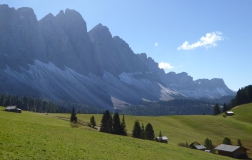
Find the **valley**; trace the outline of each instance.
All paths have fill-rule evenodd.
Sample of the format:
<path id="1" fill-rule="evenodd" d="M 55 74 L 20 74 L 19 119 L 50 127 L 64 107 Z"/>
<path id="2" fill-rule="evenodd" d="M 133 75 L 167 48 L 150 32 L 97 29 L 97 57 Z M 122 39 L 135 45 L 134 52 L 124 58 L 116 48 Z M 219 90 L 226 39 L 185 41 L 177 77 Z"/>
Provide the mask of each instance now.
<path id="1" fill-rule="evenodd" d="M 0 128 L 5 128 L 0 130 L 0 146 L 1 150 L 0 155 L 1 159 L 91 159 L 116 159 L 120 156 L 120 159 L 153 159 L 157 157 L 164 159 L 170 158 L 175 159 L 230 159 L 226 157 L 178 146 L 178 143 L 185 142 L 191 143 L 197 141 L 203 145 L 206 138 L 210 138 L 215 146 L 221 144 L 224 137 L 228 137 L 232 140 L 233 144 L 236 144 L 237 139 L 241 139 L 242 144 L 247 148 L 249 157 L 251 157 L 252 141 L 252 125 L 249 113 L 251 113 L 252 103 L 232 108 L 236 115 L 224 119 L 222 115 L 214 116 L 207 115 L 187 116 L 129 116 L 125 115 L 125 119 L 128 136 L 118 136 L 110 134 L 101 133 L 94 129 L 92 129 L 85 125 L 78 128 L 71 128 L 69 122 L 54 117 L 59 116 L 70 118 L 70 114 L 52 114 L 36 113 L 24 111 L 21 114 L 1 111 L 0 122 Z M 145 125 L 148 123 L 152 123 L 156 136 L 161 130 L 163 135 L 167 136 L 169 140 L 168 144 L 151 141 L 132 138 L 130 135 L 133 128 L 133 124 L 136 119 Z M 77 114 L 78 119 L 88 123 L 92 114 Z M 94 115 L 98 126 L 100 123 L 101 115 Z M 5 109 L 1 106 L 1 110 Z"/>

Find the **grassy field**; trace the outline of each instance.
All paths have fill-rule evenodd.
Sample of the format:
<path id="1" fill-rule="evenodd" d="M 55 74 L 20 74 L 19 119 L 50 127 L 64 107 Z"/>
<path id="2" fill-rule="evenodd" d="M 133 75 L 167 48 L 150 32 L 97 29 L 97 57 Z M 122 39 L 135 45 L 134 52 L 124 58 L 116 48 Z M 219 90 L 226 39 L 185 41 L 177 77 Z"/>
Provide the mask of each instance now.
<path id="1" fill-rule="evenodd" d="M 2 111 L 4 108 L 0 106 L 0 159 L 158 159 L 230 159 L 230 158 L 177 146 L 179 142 L 186 142 L 190 143 L 196 141 L 203 144 L 206 138 L 210 138 L 215 146 L 219 145 L 225 137 L 229 137 L 235 145 L 238 138 L 241 139 L 244 146 L 250 149 L 249 156 L 252 157 L 251 153 L 252 147 L 252 122 L 251 118 L 252 108 L 252 104 L 235 107 L 233 110 L 236 115 L 231 117 L 223 118 L 222 115 L 216 116 L 209 116 L 205 115 L 199 116 L 163 116 L 159 117 L 131 116 L 125 116 L 126 124 L 129 136 L 127 137 L 101 133 L 86 126 L 82 126 L 78 128 L 71 128 L 69 122 L 54 117 L 59 116 L 70 118 L 70 114 L 42 114 L 23 111 L 21 114 Z M 169 144 L 164 144 L 151 141 L 137 139 L 130 137 L 133 126 L 135 120 L 138 120 L 145 125 L 150 122 L 153 126 L 157 136 L 160 131 L 169 138 Z M 88 123 L 92 115 L 84 114 L 77 114 L 78 119 Z M 101 115 L 94 115 L 97 123 L 100 124 L 101 119 Z"/>

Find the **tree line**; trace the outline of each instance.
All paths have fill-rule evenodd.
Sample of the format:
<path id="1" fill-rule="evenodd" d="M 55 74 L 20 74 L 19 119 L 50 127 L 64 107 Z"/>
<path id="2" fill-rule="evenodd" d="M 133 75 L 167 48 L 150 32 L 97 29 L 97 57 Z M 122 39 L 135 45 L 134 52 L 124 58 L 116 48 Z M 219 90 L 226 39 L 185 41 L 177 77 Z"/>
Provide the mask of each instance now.
<path id="1" fill-rule="evenodd" d="M 113 134 L 122 135 L 127 136 L 127 132 L 124 115 L 123 114 L 122 121 L 120 119 L 119 113 L 117 112 L 112 116 L 108 110 L 106 110 L 103 114 L 100 127 L 100 132 L 103 132 Z M 134 126 L 132 132 L 132 137 L 137 138 L 152 140 L 155 138 L 154 130 L 151 124 L 149 122 L 144 128 L 144 125 L 140 126 L 140 125 L 139 121 L 135 121 Z M 93 115 L 90 119 L 90 121 L 89 126 L 94 128 L 96 124 L 96 122 L 94 117 Z"/>
<path id="2" fill-rule="evenodd" d="M 0 106 L 8 106 L 15 105 L 19 108 L 23 110 L 38 112 L 42 112 L 59 113 L 65 113 L 70 111 L 65 107 L 61 107 L 45 100 L 39 99 L 34 99 L 30 97 L 22 96 L 21 97 L 14 95 L 4 95 L 0 94 Z"/>
<path id="3" fill-rule="evenodd" d="M 133 130 L 132 133 L 132 137 L 137 138 L 151 140 L 153 140 L 155 137 L 154 131 L 152 126 L 149 122 L 144 128 L 143 122 L 141 127 L 140 124 L 138 120 L 136 120 L 134 124 Z"/>
<path id="4" fill-rule="evenodd" d="M 214 105 L 213 115 L 217 115 L 221 113 L 225 113 L 227 111 L 231 109 L 225 102 L 222 107 L 221 109 L 220 106 L 219 107 L 218 103 Z"/>
<path id="5" fill-rule="evenodd" d="M 238 90 L 234 99 L 232 99 L 228 106 L 230 107 L 228 108 L 232 108 L 238 105 L 249 103 L 251 103 L 252 101 L 252 85 L 249 85 L 245 87 Z"/>
<path id="6" fill-rule="evenodd" d="M 129 115 L 146 116 L 153 116 L 174 115 L 192 115 L 213 114 L 213 103 L 192 99 L 173 99 L 175 100 L 168 101 L 148 102 L 142 102 L 141 105 L 130 106 L 126 107 L 119 111 L 121 113 Z"/>
<path id="7" fill-rule="evenodd" d="M 126 136 L 127 134 L 125 121 L 124 116 L 123 114 L 122 122 L 121 123 L 120 117 L 118 112 L 114 113 L 113 118 L 112 116 L 108 110 L 106 110 L 103 114 L 101 122 L 100 131 L 100 132 L 111 133 L 111 134 L 124 135 Z M 92 120 L 92 117 L 91 118 Z"/>
<path id="8" fill-rule="evenodd" d="M 46 99 L 38 99 L 30 97 L 24 96 L 10 95 L 6 95 L 0 94 L 0 106 L 8 106 L 15 105 L 19 108 L 23 110 L 31 111 L 36 112 L 58 113 L 69 113 L 71 112 L 71 108 L 75 108 L 77 113 L 99 114 L 103 113 L 104 109 L 92 106 L 85 105 L 74 103 L 65 102 L 61 101 L 54 101 Z"/>

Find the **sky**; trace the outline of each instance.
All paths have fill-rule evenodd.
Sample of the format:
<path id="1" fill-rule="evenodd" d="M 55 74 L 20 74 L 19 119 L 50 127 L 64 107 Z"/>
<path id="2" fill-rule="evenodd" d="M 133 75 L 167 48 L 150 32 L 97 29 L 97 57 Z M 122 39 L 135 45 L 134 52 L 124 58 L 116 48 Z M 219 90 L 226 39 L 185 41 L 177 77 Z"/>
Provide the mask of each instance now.
<path id="1" fill-rule="evenodd" d="M 39 20 L 50 13 L 57 15 L 59 11 L 67 8 L 77 10 L 86 22 L 88 31 L 100 23 L 108 28 L 113 36 L 118 36 L 128 43 L 134 53 L 146 53 L 148 57 L 153 58 L 166 73 L 171 72 L 181 73 L 186 72 L 195 79 L 203 79 L 222 78 L 227 86 L 236 92 L 238 89 L 252 84 L 252 0 L 204 0 L 125 0 L 0 0 L 0 4 L 6 4 L 17 9 L 23 7 L 31 7 Z"/>

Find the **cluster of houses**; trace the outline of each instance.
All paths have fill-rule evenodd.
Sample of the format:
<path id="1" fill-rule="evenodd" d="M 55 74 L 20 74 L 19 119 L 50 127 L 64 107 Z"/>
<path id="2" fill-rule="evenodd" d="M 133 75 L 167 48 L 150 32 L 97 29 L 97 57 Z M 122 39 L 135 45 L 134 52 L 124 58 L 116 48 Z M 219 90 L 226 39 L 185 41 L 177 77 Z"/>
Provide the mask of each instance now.
<path id="1" fill-rule="evenodd" d="M 240 146 L 229 145 L 225 144 L 221 144 L 215 148 L 213 149 L 219 152 L 217 153 L 220 155 L 231 157 L 234 158 L 247 158 L 247 151 L 248 149 L 244 147 Z M 207 152 L 211 152 L 210 150 L 206 150 L 206 148 L 205 146 L 198 143 L 198 142 L 194 142 L 189 145 L 189 148 L 200 150 L 206 151 Z M 225 114 L 225 116 L 231 116 L 235 115 L 233 111 L 226 111 Z"/>
<path id="2" fill-rule="evenodd" d="M 246 147 L 239 146 L 229 145 L 223 144 L 221 144 L 215 148 L 213 149 L 219 152 L 218 153 L 219 155 L 228 156 L 234 158 L 245 158 L 247 157 L 247 153 L 246 153 L 248 149 L 244 148 Z M 206 150 L 206 147 L 203 145 L 202 145 L 197 142 L 194 142 L 189 145 L 189 148 L 200 150 L 208 152 L 212 152 L 210 150 Z"/>

